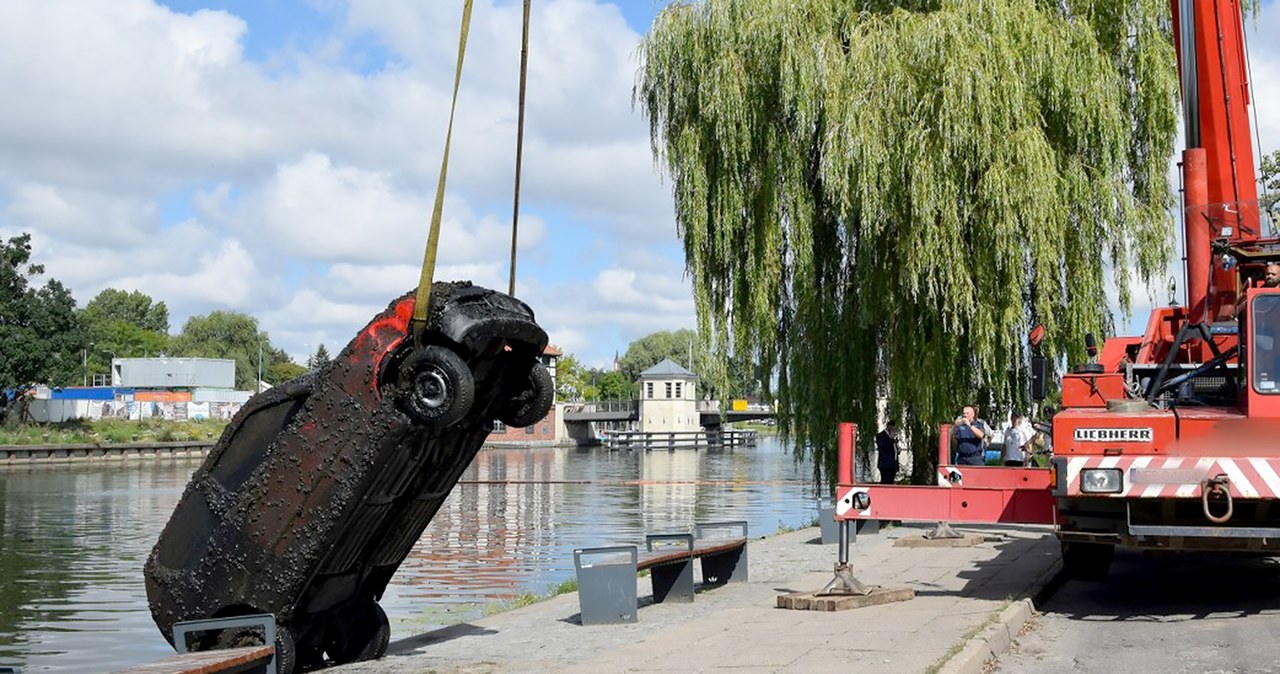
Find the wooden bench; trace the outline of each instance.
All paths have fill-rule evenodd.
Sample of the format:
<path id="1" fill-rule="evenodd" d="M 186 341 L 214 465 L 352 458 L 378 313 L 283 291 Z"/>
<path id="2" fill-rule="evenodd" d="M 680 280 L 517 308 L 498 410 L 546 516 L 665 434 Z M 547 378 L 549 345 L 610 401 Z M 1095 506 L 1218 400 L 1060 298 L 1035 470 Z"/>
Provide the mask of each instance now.
<path id="1" fill-rule="evenodd" d="M 162 660 L 122 670 L 120 674 L 244 674 L 260 672 L 270 674 L 275 672 L 274 666 L 270 665 L 275 654 L 275 647 L 266 645 L 184 653 L 178 654 Z"/>
<path id="2" fill-rule="evenodd" d="M 273 674 L 277 673 L 276 626 L 273 614 L 250 615 L 178 622 L 172 625 L 174 647 L 178 654 L 162 660 L 121 670 L 114 674 Z M 198 651 L 191 651 L 188 637 L 204 633 L 240 628 L 257 630 L 263 641 L 263 645 Z"/>
<path id="3" fill-rule="evenodd" d="M 717 585 L 733 582 L 745 582 L 748 578 L 747 521 L 696 523 L 694 533 L 647 534 L 643 553 L 634 545 L 575 549 L 574 555 L 582 625 L 631 623 L 638 621 L 638 571 L 650 570 L 654 604 L 666 601 L 692 602 L 695 594 L 693 561 L 700 560 L 704 585 Z"/>

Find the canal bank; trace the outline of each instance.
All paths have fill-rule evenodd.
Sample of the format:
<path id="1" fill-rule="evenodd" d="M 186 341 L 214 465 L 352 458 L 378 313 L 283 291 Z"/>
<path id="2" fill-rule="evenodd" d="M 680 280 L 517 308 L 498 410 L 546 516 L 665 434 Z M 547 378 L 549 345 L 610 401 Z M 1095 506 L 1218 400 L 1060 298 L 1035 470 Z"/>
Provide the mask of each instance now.
<path id="1" fill-rule="evenodd" d="M 646 602 L 648 580 L 640 578 L 641 604 L 638 623 L 587 627 L 578 624 L 578 594 L 565 594 L 525 607 L 393 641 L 386 659 L 327 670 L 381 674 L 417 672 L 506 674 L 520 672 L 698 672 L 725 669 L 742 672 L 979 672 L 991 653 L 1001 653 L 1031 613 L 1030 600 L 1056 574 L 1059 556 L 1056 539 L 1047 527 L 965 527 L 965 531 L 984 535 L 984 544 L 968 547 L 895 547 L 896 539 L 920 535 L 932 527 L 908 525 L 858 537 L 849 554 L 856 577 L 872 585 L 913 588 L 914 600 L 837 612 L 797 611 L 776 608 L 779 594 L 820 589 L 830 580 L 838 551 L 836 545 L 822 545 L 817 527 L 749 541 L 750 581 L 699 592 L 693 604 Z"/>

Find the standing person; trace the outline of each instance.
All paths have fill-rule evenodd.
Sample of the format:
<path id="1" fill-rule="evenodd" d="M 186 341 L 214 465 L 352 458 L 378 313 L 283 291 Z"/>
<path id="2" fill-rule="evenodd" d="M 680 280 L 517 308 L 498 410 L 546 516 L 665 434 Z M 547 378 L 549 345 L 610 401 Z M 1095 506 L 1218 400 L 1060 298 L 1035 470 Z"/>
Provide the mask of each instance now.
<path id="1" fill-rule="evenodd" d="M 1011 425 L 1004 435 L 1004 448 L 1002 454 L 1004 466 L 1019 467 L 1026 465 L 1026 453 L 1025 448 L 1029 439 L 1023 423 L 1023 417 L 1019 412 L 1014 412 L 1011 417 Z"/>
<path id="2" fill-rule="evenodd" d="M 1039 438 L 1038 451 L 1046 457 L 1045 460 L 1053 455 L 1052 440 L 1052 418 L 1055 413 L 1055 408 L 1051 406 L 1044 406 L 1040 411 L 1040 420 L 1032 425 L 1036 433 L 1035 438 Z"/>
<path id="3" fill-rule="evenodd" d="M 955 465 L 973 465 L 980 466 L 985 464 L 984 453 L 984 446 L 988 441 L 990 433 L 989 428 L 984 422 L 977 418 L 976 408 L 972 406 L 965 406 L 960 417 L 956 419 L 953 431 L 956 441 Z"/>
<path id="4" fill-rule="evenodd" d="M 899 469 L 899 462 L 897 442 L 897 427 L 895 421 L 890 420 L 884 429 L 875 436 L 875 442 L 877 453 L 877 464 L 880 474 L 880 484 L 893 484 L 896 480 L 896 476 Z"/>

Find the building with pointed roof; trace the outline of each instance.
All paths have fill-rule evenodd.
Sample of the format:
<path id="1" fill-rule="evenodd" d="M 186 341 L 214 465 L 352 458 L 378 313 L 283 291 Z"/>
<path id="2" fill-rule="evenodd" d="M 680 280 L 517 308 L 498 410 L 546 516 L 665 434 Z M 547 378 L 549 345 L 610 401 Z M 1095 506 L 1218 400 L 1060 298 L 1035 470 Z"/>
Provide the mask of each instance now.
<path id="1" fill-rule="evenodd" d="M 697 408 L 697 375 L 670 359 L 666 359 L 640 373 L 638 380 L 640 388 L 639 415 L 642 429 L 649 432 L 680 432 L 701 430 L 700 415 Z"/>

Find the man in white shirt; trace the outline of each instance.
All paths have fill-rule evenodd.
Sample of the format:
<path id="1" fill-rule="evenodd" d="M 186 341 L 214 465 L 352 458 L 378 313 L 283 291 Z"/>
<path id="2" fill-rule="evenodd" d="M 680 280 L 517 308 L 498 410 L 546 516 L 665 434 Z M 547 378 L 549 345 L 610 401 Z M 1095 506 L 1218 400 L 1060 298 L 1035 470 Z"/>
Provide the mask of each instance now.
<path id="1" fill-rule="evenodd" d="M 1024 466 L 1026 462 L 1026 454 L 1024 448 L 1029 438 L 1023 423 L 1023 416 L 1017 412 L 1013 412 L 1011 420 L 1011 425 L 1004 435 L 1004 444 L 1003 457 L 1005 466 Z"/>

